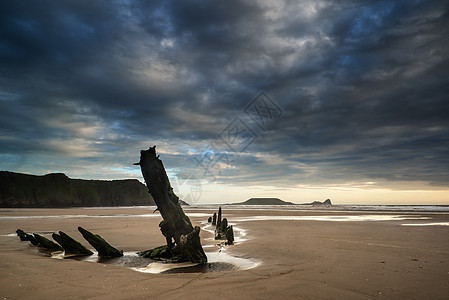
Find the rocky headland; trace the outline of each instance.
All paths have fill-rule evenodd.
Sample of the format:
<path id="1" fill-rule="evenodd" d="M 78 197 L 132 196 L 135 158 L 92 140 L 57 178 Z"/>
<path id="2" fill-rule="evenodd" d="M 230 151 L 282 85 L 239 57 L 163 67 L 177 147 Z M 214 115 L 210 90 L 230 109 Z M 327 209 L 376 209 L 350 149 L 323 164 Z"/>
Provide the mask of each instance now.
<path id="1" fill-rule="evenodd" d="M 41 176 L 5 171 L 0 171 L 0 207 L 21 208 L 45 208 L 78 207 L 124 206 L 156 205 L 146 186 L 136 179 L 116 180 L 94 180 L 72 179 L 61 173 L 53 173 Z"/>

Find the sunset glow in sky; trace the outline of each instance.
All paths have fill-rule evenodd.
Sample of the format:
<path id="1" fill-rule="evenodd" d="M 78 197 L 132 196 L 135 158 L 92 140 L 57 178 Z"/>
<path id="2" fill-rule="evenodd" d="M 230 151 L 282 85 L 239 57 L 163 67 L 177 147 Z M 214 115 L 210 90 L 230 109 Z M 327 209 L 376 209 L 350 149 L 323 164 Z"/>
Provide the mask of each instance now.
<path id="1" fill-rule="evenodd" d="M 118 0 L 114 1 L 1 1 L 0 6 L 0 170 L 41 175 L 60 171 L 72 178 L 95 179 L 117 179 L 136 178 L 143 181 L 139 168 L 132 165 L 139 160 L 140 150 L 156 145 L 177 194 L 189 202 L 199 204 L 240 202 L 252 197 L 275 197 L 298 203 L 331 198 L 334 204 L 449 204 L 449 6 L 446 1 L 336 1 L 252 1 L 157 1 Z"/>

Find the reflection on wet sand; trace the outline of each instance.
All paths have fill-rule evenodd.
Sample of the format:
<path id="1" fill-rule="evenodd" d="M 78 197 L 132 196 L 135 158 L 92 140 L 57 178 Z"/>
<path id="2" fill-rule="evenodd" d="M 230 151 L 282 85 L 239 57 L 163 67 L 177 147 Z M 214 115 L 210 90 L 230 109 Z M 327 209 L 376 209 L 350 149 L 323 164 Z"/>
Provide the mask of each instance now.
<path id="1" fill-rule="evenodd" d="M 432 219 L 428 217 L 404 215 L 379 215 L 330 215 L 308 216 L 255 216 L 233 219 L 231 220 L 236 222 L 259 221 L 323 221 L 346 222 L 377 221 L 390 221 L 413 220 L 425 220 Z"/>

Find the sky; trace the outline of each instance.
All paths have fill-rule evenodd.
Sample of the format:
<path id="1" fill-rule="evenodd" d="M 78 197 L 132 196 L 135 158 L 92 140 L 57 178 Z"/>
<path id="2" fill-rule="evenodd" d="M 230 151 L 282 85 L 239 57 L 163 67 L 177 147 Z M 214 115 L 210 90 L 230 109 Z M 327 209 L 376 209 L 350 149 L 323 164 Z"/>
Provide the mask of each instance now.
<path id="1" fill-rule="evenodd" d="M 395 1 L 315 0 L 307 1 L 269 0 L 191 1 L 24 1 L 0 1 L 0 170 L 40 175 L 60 171 L 72 178 L 95 179 L 143 179 L 138 166 L 140 151 L 154 145 L 164 164 L 175 191 L 181 198 L 192 204 L 240 202 L 252 197 L 274 197 L 297 203 L 329 199 L 335 204 L 449 204 L 449 4 L 445 1 L 413 0 Z"/>

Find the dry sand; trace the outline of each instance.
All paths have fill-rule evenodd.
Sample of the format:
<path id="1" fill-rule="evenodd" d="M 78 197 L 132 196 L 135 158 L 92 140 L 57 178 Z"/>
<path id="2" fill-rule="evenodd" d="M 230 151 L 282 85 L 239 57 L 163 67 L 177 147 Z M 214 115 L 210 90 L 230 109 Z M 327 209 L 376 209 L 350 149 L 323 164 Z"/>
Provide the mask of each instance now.
<path id="1" fill-rule="evenodd" d="M 323 215 L 328 216 L 340 216 L 393 215 L 388 213 L 354 212 L 285 211 L 224 209 L 223 213 L 230 221 L 246 231 L 246 240 L 222 250 L 231 255 L 261 261 L 260 266 L 247 270 L 199 273 L 149 274 L 110 264 L 85 262 L 68 259 L 62 260 L 52 259 L 27 242 L 20 242 L 18 237 L 8 236 L 18 228 L 31 232 L 51 232 L 61 230 L 86 244 L 76 229 L 80 226 L 100 235 L 117 248 L 127 251 L 139 251 L 164 244 L 164 240 L 158 228 L 159 217 L 136 217 L 10 218 L 16 216 L 86 215 L 94 216 L 116 214 L 149 214 L 150 209 L 0 209 L 0 299 L 219 299 L 358 299 L 375 298 L 398 299 L 449 299 L 449 226 L 402 226 L 400 224 L 449 222 L 449 213 L 393 213 L 413 217 L 427 217 L 432 219 L 339 222 L 307 220 L 267 220 L 235 221 L 246 217 L 263 216 L 291 216 L 298 217 Z M 211 233 L 203 230 L 201 234 L 203 245 L 215 245 Z M 191 216 L 192 222 L 198 226 L 207 216 Z M 214 213 L 209 209 L 188 209 L 188 213 Z M 206 251 L 217 252 L 219 247 L 209 246 Z"/>

